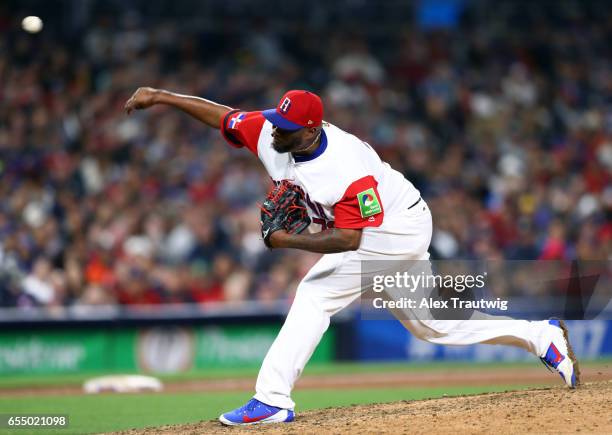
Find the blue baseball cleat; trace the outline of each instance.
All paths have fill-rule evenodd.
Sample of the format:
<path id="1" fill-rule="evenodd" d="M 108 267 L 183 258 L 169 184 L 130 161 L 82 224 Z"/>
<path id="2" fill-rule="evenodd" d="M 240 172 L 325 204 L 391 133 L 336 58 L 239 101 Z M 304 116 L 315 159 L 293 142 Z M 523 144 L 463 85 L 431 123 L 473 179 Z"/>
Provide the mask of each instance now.
<path id="1" fill-rule="evenodd" d="M 267 405 L 253 398 L 245 405 L 232 411 L 223 414 L 219 417 L 219 421 L 226 425 L 249 425 L 256 424 L 277 423 L 290 422 L 294 420 L 294 411 L 289 409 L 285 409 Z"/>
<path id="2" fill-rule="evenodd" d="M 558 372 L 566 384 L 570 388 L 576 388 L 580 383 L 580 373 L 578 363 L 571 346 L 568 336 L 568 331 L 566 326 L 562 320 L 553 319 L 548 322 L 552 326 L 551 330 L 552 336 L 551 341 L 546 352 L 540 359 L 550 371 L 554 370 Z"/>

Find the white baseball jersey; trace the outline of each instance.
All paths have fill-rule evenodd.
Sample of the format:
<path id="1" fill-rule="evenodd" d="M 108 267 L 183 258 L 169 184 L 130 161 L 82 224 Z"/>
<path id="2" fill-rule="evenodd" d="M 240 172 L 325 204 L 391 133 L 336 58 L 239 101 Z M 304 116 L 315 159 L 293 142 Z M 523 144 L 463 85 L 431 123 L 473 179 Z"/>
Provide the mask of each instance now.
<path id="1" fill-rule="evenodd" d="M 320 147 L 310 156 L 299 156 L 276 152 L 272 147 L 272 124 L 259 112 L 231 111 L 222 120 L 221 131 L 228 142 L 237 147 L 245 147 L 258 156 L 275 182 L 287 179 L 302 187 L 306 194 L 310 217 L 323 228 L 364 228 L 359 250 L 324 255 L 300 282 L 291 309 L 279 334 L 266 355 L 257 379 L 255 398 L 263 403 L 285 409 L 294 409 L 291 392 L 296 381 L 330 323 L 330 317 L 356 300 L 364 289 L 362 277 L 364 260 L 391 260 L 378 263 L 376 273 L 392 275 L 398 262 L 429 262 L 428 250 L 432 233 L 431 213 L 424 202 L 417 207 L 412 207 L 420 198 L 419 192 L 398 172 L 382 161 L 368 144 L 332 125 L 324 122 Z M 480 343 L 516 345 L 541 357 L 546 351 L 550 336 L 547 322 L 530 322 L 522 320 L 459 320 L 447 321 L 428 320 L 408 310 L 398 319 L 417 337 L 432 343 L 459 345 Z"/>
<path id="2" fill-rule="evenodd" d="M 320 147 L 310 156 L 293 155 L 289 153 L 278 153 L 272 146 L 272 124 L 264 118 L 261 112 L 251 112 L 231 111 L 223 118 L 221 129 L 224 137 L 233 146 L 247 148 L 259 158 L 273 181 L 289 180 L 304 189 L 309 215 L 314 223 L 324 230 L 331 227 L 344 228 L 384 227 L 386 215 L 393 215 L 406 209 L 419 200 L 420 193 L 403 175 L 381 160 L 369 144 L 329 123 L 323 122 Z"/>

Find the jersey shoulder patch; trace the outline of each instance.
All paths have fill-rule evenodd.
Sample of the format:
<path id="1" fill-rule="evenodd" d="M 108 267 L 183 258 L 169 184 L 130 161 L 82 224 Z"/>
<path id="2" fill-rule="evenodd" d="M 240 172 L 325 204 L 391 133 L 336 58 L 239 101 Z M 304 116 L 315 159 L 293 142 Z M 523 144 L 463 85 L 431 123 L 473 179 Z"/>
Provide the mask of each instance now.
<path id="1" fill-rule="evenodd" d="M 364 218 L 372 216 L 381 213 L 382 211 L 381 203 L 377 192 L 374 187 L 372 187 L 357 194 L 357 198 L 361 215 Z"/>
<path id="2" fill-rule="evenodd" d="M 250 112 L 234 110 L 227 113 L 223 119 L 221 125 L 221 132 L 223 136 L 229 144 L 238 147 L 246 147 L 252 152 L 257 155 L 257 146 L 259 138 L 265 119 L 260 111 L 254 112 Z"/>
<path id="3" fill-rule="evenodd" d="M 384 217 L 384 208 L 377 188 L 378 183 L 373 176 L 365 176 L 351 183 L 346 190 L 344 196 L 334 205 L 335 223 L 336 228 L 354 228 L 377 227 L 382 224 Z"/>

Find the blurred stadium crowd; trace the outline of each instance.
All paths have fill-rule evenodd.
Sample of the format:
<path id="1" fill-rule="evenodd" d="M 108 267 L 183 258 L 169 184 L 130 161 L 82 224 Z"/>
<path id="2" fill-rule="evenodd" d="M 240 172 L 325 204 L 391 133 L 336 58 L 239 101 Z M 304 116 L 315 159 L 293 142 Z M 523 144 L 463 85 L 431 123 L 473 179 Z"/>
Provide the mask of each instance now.
<path id="1" fill-rule="evenodd" d="M 300 0 L 295 2 L 228 1 L 182 2 L 172 7 L 163 2 L 74 2 L 74 11 L 51 10 L 57 2 L 48 2 L 40 16 L 48 15 L 43 32 L 32 36 L 19 29 L 19 21 L 30 12 L 10 1 L 0 12 L 0 304 L 20 307 L 113 304 L 144 304 L 289 299 L 301 277 L 319 257 L 309 253 L 268 251 L 260 240 L 258 203 L 270 183 L 255 157 L 225 145 L 220 135 L 179 112 L 159 107 L 127 117 L 121 107 L 137 86 L 152 86 L 204 97 L 250 111 L 274 106 L 285 89 L 305 87 L 321 94 L 325 103 L 325 119 L 363 138 L 419 188 L 433 211 L 435 231 L 431 251 L 434 258 L 581 259 L 611 259 L 612 243 L 612 13 L 598 2 L 488 2 L 450 1 L 458 14 L 441 23 L 429 22 L 419 3 L 342 1 L 315 5 Z M 271 7 L 277 12 L 272 18 L 265 18 Z"/>

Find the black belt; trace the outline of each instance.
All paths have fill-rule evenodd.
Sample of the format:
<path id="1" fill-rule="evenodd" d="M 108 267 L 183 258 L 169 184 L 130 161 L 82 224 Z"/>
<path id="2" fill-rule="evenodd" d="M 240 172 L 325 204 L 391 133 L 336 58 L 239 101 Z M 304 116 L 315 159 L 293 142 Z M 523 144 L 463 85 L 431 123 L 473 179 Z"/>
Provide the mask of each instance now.
<path id="1" fill-rule="evenodd" d="M 419 199 L 406 209 L 409 210 L 416 206 L 422 199 L 420 196 Z"/>

